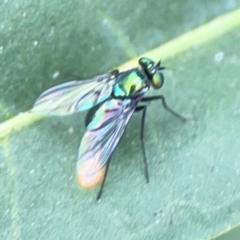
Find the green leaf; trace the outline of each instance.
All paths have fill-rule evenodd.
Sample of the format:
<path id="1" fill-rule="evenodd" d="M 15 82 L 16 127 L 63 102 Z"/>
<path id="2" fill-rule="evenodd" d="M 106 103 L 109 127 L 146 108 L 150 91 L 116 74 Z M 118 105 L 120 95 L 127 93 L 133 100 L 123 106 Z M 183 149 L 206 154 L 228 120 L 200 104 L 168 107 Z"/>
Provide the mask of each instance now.
<path id="1" fill-rule="evenodd" d="M 0 62 L 1 66 L 0 95 L 0 190 L 0 239 L 212 239 L 234 227 L 240 223 L 239 179 L 240 171 L 239 155 L 240 131 L 239 119 L 240 91 L 239 71 L 240 33 L 240 3 L 223 1 L 174 2 L 164 1 L 120 1 L 75 1 L 67 2 L 55 1 L 40 1 L 36 3 L 23 1 L 15 2 L 5 1 L 0 4 Z M 165 67 L 165 84 L 160 93 L 165 95 L 168 104 L 178 112 L 192 119 L 184 124 L 162 109 L 158 102 L 149 105 L 145 130 L 145 140 L 149 165 L 150 183 L 146 184 L 144 179 L 142 157 L 139 140 L 139 130 L 141 117 L 138 113 L 133 117 L 120 144 L 114 154 L 101 202 L 97 203 L 95 199 L 98 188 L 88 191 L 78 188 L 75 179 L 75 165 L 79 143 L 84 132 L 84 113 L 62 118 L 44 118 L 28 112 L 39 94 L 48 88 L 59 83 L 78 78 L 84 78 L 105 72 L 130 59 L 121 69 L 136 67 L 136 59 L 141 55 L 149 56 L 156 60 L 162 58 Z M 150 95 L 158 95 L 157 91 L 151 91 Z"/>

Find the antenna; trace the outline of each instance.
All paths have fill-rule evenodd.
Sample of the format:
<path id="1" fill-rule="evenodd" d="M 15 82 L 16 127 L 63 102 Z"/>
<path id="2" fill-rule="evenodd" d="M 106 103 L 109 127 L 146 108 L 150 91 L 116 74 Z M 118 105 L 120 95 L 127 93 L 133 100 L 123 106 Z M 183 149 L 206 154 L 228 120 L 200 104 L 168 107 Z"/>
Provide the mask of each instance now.
<path id="1" fill-rule="evenodd" d="M 158 69 L 159 70 L 163 70 L 167 68 L 161 66 L 161 58 L 158 63 L 156 65 Z"/>
<path id="2" fill-rule="evenodd" d="M 167 68 L 165 67 L 163 67 L 161 66 L 162 56 L 159 61 L 156 65 L 156 66 L 159 70 L 163 70 Z M 163 57 L 164 48 L 162 50 L 162 54 L 161 54 Z"/>

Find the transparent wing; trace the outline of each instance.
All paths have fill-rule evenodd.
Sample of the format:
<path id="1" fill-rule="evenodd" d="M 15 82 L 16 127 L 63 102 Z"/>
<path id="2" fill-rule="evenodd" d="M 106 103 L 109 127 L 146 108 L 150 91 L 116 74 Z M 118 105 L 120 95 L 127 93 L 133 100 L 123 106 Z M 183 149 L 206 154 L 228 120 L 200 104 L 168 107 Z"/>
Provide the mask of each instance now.
<path id="1" fill-rule="evenodd" d="M 126 100 L 112 99 L 105 102 L 96 112 L 92 120 L 87 127 L 87 131 L 84 136 L 81 143 L 78 156 L 77 171 L 78 175 L 83 175 L 86 177 L 96 174 L 106 163 L 109 159 L 117 145 L 126 127 L 126 126 L 136 107 L 138 102 L 137 100 Z M 86 161 L 88 164 L 88 168 L 83 172 L 81 167 L 86 165 Z"/>
<path id="2" fill-rule="evenodd" d="M 112 91 L 112 87 L 116 80 L 116 72 L 111 72 L 113 73 L 101 75 L 88 80 L 78 81 L 73 81 L 61 84 L 50 89 L 42 93 L 36 101 L 31 111 L 36 112 L 42 115 L 52 115 L 57 116 L 66 115 L 85 110 L 90 108 L 100 103 L 108 98 Z"/>

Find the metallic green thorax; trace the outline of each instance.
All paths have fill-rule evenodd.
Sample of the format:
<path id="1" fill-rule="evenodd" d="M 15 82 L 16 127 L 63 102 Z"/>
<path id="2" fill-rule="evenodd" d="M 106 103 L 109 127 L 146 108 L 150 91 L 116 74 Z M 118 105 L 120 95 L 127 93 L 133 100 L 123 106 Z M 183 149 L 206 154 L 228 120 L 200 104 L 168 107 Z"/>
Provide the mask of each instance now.
<path id="1" fill-rule="evenodd" d="M 127 71 L 122 73 L 118 76 L 116 84 L 114 85 L 112 93 L 113 97 L 118 98 L 130 98 L 134 96 L 140 91 L 145 88 L 148 89 L 149 87 L 142 72 L 137 69 L 132 69 L 134 70 Z"/>

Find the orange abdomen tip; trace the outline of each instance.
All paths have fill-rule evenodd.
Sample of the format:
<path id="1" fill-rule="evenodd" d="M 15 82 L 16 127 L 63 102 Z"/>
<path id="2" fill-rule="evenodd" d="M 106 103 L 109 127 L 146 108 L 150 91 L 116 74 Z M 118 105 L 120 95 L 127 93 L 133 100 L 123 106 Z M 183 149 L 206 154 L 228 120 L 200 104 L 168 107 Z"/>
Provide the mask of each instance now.
<path id="1" fill-rule="evenodd" d="M 89 173 L 92 169 L 93 164 L 92 161 L 88 160 L 88 161 L 81 163 L 77 168 L 77 181 L 80 186 L 87 189 L 92 188 L 96 186 L 100 183 L 102 182 L 104 175 L 105 171 L 105 167 L 101 168 L 100 170 L 95 173 L 91 174 Z"/>

